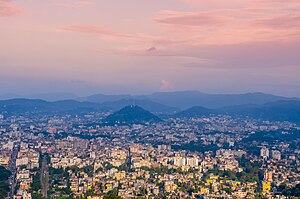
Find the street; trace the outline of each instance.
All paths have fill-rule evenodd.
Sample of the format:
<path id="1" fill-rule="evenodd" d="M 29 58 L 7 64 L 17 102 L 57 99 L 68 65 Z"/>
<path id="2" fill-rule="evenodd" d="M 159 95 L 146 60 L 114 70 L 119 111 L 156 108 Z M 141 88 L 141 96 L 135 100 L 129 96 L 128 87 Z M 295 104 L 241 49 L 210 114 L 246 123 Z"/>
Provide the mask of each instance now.
<path id="1" fill-rule="evenodd" d="M 19 149 L 17 145 L 15 145 L 13 149 L 9 163 L 8 168 L 12 173 L 13 174 L 9 177 L 10 191 L 8 194 L 7 199 L 13 198 L 15 190 L 16 184 L 16 178 L 15 180 L 16 172 L 16 162 L 17 156 Z"/>
<path id="2" fill-rule="evenodd" d="M 40 179 L 42 186 L 41 193 L 43 197 L 47 198 L 47 194 L 49 187 L 49 176 L 48 169 L 47 160 L 46 156 L 44 156 L 42 162 L 41 172 Z"/>

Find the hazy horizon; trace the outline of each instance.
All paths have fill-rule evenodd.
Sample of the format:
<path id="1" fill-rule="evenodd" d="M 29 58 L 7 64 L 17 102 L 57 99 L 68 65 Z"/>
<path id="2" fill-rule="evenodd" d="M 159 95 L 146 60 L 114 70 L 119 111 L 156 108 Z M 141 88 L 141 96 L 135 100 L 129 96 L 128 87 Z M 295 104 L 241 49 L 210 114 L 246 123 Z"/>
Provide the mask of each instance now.
<path id="1" fill-rule="evenodd" d="M 256 91 L 250 92 L 218 92 L 212 93 L 214 92 L 204 92 L 197 90 L 174 90 L 172 91 L 157 91 L 145 93 L 132 93 L 128 92 L 120 93 L 115 92 L 117 93 L 111 92 L 113 93 L 106 92 L 108 93 L 102 92 L 94 92 L 85 94 L 81 94 L 69 92 L 59 92 L 37 93 L 28 93 L 24 94 L 10 93 L 1 93 L 0 98 L 0 100 L 13 99 L 21 98 L 36 99 L 41 99 L 48 100 L 52 98 L 65 99 L 78 99 L 96 95 L 116 96 L 120 95 L 135 97 L 135 96 L 139 97 L 140 96 L 145 96 L 157 93 L 170 93 L 191 92 L 197 92 L 209 95 L 236 95 L 253 94 L 257 93 L 262 94 L 277 96 L 289 98 L 300 98 L 297 96 L 288 96 L 277 94 L 268 93 Z"/>

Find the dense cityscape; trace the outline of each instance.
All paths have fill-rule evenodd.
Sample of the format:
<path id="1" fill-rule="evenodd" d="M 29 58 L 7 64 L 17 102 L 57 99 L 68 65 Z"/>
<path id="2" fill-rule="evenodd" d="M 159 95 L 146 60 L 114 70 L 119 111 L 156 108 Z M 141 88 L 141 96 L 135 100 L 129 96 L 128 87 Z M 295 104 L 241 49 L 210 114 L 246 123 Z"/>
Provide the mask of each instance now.
<path id="1" fill-rule="evenodd" d="M 294 123 L 257 120 L 246 118 L 236 118 L 225 115 L 214 115 L 192 118 L 184 118 L 168 117 L 157 123 L 147 122 L 143 124 L 119 125 L 107 125 L 100 121 L 110 113 L 93 112 L 80 115 L 51 115 L 37 116 L 33 115 L 11 116 L 0 115 L 0 149 L 1 181 L 1 198 L 35 199 L 42 198 L 88 198 L 92 199 L 105 198 L 286 198 L 299 197 L 300 175 L 300 126 Z"/>
<path id="2" fill-rule="evenodd" d="M 300 199 L 300 0 L 0 0 L 0 199 Z"/>

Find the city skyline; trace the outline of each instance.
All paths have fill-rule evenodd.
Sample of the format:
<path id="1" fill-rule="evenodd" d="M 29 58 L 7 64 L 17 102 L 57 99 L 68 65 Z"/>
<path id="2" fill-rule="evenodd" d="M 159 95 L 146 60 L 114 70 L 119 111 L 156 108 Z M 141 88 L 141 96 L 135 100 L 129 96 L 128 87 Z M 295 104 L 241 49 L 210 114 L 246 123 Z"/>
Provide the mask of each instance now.
<path id="1" fill-rule="evenodd" d="M 68 92 L 83 95 L 98 93 L 115 94 L 119 93 L 142 94 L 161 91 L 196 90 L 211 93 L 235 93 L 262 92 L 285 96 L 300 97 L 299 67 L 300 59 L 298 55 L 300 45 L 299 30 L 300 14 L 300 2 L 293 0 L 248 0 L 244 1 L 228 0 L 204 2 L 193 0 L 140 1 L 136 0 L 122 1 L 110 1 L 78 0 L 74 1 L 0 0 L 1 45 L 0 56 L 0 92 L 24 95 L 41 93 Z"/>

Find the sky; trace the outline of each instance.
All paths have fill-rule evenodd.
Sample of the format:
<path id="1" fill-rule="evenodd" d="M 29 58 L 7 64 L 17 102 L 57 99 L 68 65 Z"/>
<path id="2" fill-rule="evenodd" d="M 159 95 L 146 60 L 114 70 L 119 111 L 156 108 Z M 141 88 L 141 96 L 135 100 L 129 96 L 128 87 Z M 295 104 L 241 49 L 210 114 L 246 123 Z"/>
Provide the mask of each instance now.
<path id="1" fill-rule="evenodd" d="M 82 95 L 97 93 L 118 94 L 123 93 L 142 94 L 160 91 L 195 90 L 210 93 L 232 93 L 263 92 L 280 95 L 300 97 L 300 0 L 146 0 L 0 0 L 0 95 L 9 93 L 20 94 L 29 94 L 59 92 L 66 92 Z"/>

